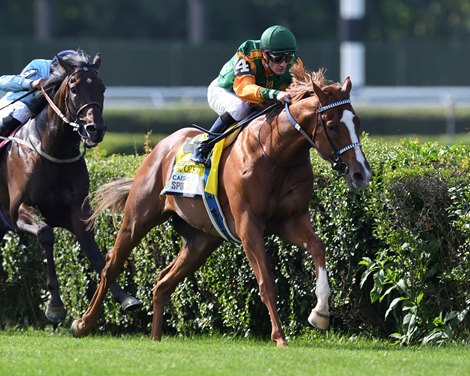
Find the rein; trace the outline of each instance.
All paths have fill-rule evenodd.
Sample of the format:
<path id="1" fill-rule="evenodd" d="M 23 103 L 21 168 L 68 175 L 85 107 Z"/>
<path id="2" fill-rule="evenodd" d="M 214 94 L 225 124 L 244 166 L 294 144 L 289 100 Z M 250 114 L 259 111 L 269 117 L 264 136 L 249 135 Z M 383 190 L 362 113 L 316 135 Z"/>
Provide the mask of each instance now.
<path id="1" fill-rule="evenodd" d="M 72 126 L 74 131 L 78 131 L 78 130 L 80 126 L 78 123 L 69 121 L 67 118 L 55 104 L 51 98 L 49 96 L 42 86 L 40 88 L 41 92 L 51 107 L 57 115 L 61 118 L 63 122 L 71 126 Z"/>
<path id="2" fill-rule="evenodd" d="M 30 95 L 34 93 L 37 89 L 32 89 L 14 100 L 10 102 L 4 106 L 0 108 L 0 111 L 8 107 Z"/>
<path id="3" fill-rule="evenodd" d="M 292 115 L 289 110 L 289 104 L 285 102 L 285 111 L 288 118 L 296 130 L 300 132 L 305 139 L 312 145 L 321 156 L 323 158 L 329 162 L 334 170 L 338 171 L 342 176 L 348 173 L 348 166 L 342 159 L 340 156 L 345 152 L 356 147 L 360 147 L 362 143 L 358 142 L 352 143 L 340 149 L 336 149 L 326 129 L 326 126 L 320 114 L 332 108 L 351 103 L 350 99 L 343 99 L 318 108 L 317 112 L 331 148 L 335 157 L 332 158 L 327 154 L 322 151 L 314 141 L 316 133 L 318 122 L 316 123 L 312 138 L 305 132 Z"/>

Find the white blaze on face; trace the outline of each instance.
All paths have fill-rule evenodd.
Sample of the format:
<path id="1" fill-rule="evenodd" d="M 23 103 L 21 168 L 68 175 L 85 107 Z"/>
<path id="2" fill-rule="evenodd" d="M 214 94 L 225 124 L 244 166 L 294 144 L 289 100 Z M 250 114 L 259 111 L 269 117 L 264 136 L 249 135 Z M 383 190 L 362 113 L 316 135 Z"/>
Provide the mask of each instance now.
<path id="1" fill-rule="evenodd" d="M 354 115 L 350 110 L 344 110 L 340 121 L 344 123 L 348 129 L 351 141 L 352 144 L 360 141 L 359 140 L 355 130 L 355 126 L 353 121 Z M 362 165 L 364 171 L 369 171 L 366 165 L 364 155 L 360 147 L 355 147 L 354 149 L 357 161 Z"/>

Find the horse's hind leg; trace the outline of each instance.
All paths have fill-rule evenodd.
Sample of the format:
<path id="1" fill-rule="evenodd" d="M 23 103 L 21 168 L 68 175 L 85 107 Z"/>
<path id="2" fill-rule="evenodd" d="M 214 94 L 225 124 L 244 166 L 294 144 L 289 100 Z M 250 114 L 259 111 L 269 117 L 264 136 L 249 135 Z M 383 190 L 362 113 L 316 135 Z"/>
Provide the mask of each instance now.
<path id="1" fill-rule="evenodd" d="M 108 253 L 105 266 L 103 267 L 99 284 L 89 305 L 86 311 L 79 320 L 74 321 L 71 328 L 72 334 L 77 337 L 81 337 L 87 335 L 97 323 L 105 295 L 110 286 L 122 270 L 125 262 L 129 256 L 132 250 L 148 232 L 152 228 L 164 219 L 160 215 L 158 208 L 151 212 L 146 216 L 137 217 L 134 215 L 135 209 L 134 205 L 138 202 L 145 201 L 145 195 L 141 194 L 138 200 L 130 199 L 129 209 L 126 204 L 126 208 L 122 224 L 118 232 L 113 249 Z"/>
<path id="2" fill-rule="evenodd" d="M 182 247 L 178 255 L 171 264 L 161 271 L 154 289 L 153 298 L 153 312 L 152 331 L 151 336 L 152 340 L 160 340 L 162 335 L 162 331 L 164 307 L 168 302 L 172 293 L 180 282 L 185 278 L 196 271 L 206 260 L 213 251 L 221 242 L 221 238 L 216 238 L 193 229 L 190 230 L 194 233 L 189 237 L 183 237 L 183 242 Z"/>
<path id="3" fill-rule="evenodd" d="M 72 227 L 81 248 L 87 256 L 93 268 L 97 273 L 101 273 L 103 268 L 105 265 L 105 261 L 98 247 L 94 238 L 93 230 L 85 230 L 84 222 L 80 219 L 81 217 L 79 212 L 72 216 Z M 115 281 L 109 286 L 114 299 L 115 299 L 121 304 L 121 308 L 125 311 L 131 311 L 141 306 L 142 303 L 139 300 L 125 292 L 119 284 Z"/>

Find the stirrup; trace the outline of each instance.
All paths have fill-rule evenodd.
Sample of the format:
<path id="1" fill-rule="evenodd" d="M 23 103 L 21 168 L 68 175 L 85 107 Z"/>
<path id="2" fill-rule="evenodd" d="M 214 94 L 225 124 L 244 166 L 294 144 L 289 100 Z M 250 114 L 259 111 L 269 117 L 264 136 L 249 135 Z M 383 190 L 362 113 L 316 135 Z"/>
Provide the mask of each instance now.
<path id="1" fill-rule="evenodd" d="M 192 154 L 190 159 L 194 162 L 201 164 L 206 165 L 207 161 L 207 154 L 203 153 L 199 148 L 196 148 Z"/>

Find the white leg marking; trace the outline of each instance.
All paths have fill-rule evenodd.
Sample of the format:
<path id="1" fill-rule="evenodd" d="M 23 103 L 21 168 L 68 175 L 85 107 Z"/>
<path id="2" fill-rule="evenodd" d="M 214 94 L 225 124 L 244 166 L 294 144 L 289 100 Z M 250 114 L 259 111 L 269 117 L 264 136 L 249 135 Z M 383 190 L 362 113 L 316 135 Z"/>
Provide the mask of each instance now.
<path id="1" fill-rule="evenodd" d="M 329 310 L 328 299 L 330 295 L 330 290 L 327 277 L 327 272 L 325 268 L 321 267 L 320 266 L 319 271 L 317 278 L 317 283 L 315 293 L 317 297 L 317 304 L 315 309 L 321 313 L 328 315 Z"/>
<path id="2" fill-rule="evenodd" d="M 320 267 L 318 272 L 317 279 L 317 283 L 315 292 L 317 297 L 317 304 L 310 314 L 308 318 L 308 322 L 315 327 L 321 330 L 327 330 L 329 326 L 329 309 L 328 300 L 330 293 L 330 289 L 328 283 L 327 277 L 327 273 L 326 268 Z"/>
<path id="3" fill-rule="evenodd" d="M 354 121 L 353 123 L 354 114 L 348 110 L 344 110 L 342 116 L 343 117 L 339 120 L 345 124 L 349 132 L 351 143 L 359 142 L 359 140 L 355 130 Z M 367 176 L 365 176 L 366 180 L 369 180 L 371 176 L 371 172 L 366 166 L 365 161 L 365 157 L 360 147 L 356 147 L 354 150 L 356 155 L 356 159 L 362 166 L 364 171 L 366 172 Z"/>

